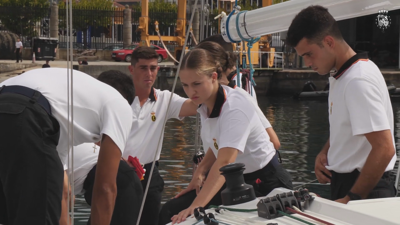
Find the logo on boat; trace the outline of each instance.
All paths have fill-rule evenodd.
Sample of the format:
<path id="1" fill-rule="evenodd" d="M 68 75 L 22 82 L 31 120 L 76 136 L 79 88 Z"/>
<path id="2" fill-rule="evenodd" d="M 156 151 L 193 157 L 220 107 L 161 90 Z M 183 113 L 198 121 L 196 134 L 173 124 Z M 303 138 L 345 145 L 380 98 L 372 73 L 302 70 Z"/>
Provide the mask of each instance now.
<path id="1" fill-rule="evenodd" d="M 219 149 L 218 145 L 216 141 L 218 141 L 214 138 L 213 137 L 214 145 L 215 149 L 218 150 L 219 150 Z"/>
<path id="2" fill-rule="evenodd" d="M 156 120 L 155 112 L 152 112 L 151 115 L 151 119 L 154 123 Z"/>
<path id="3" fill-rule="evenodd" d="M 389 15 L 387 10 L 379 10 L 376 19 L 376 23 L 377 27 L 383 31 L 384 31 L 389 28 L 391 23 L 391 19 Z"/>
<path id="4" fill-rule="evenodd" d="M 333 102 L 331 102 L 330 107 L 330 116 L 332 114 Z"/>

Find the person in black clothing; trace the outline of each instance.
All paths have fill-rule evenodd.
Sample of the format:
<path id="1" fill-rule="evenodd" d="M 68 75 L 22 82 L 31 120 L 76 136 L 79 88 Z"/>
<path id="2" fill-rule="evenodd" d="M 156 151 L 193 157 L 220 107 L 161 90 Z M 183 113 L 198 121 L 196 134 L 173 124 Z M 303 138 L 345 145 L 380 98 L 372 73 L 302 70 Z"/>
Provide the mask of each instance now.
<path id="1" fill-rule="evenodd" d="M 49 61 L 50 60 L 46 60 L 46 63 L 42 65 L 42 68 L 50 68 Z"/>

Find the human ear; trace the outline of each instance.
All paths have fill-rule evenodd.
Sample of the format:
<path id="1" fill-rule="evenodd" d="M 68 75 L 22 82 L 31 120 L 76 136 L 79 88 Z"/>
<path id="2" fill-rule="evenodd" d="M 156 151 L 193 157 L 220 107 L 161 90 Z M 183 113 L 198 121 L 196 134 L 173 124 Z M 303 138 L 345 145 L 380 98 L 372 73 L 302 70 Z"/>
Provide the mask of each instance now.
<path id="1" fill-rule="evenodd" d="M 213 72 L 211 77 L 213 80 L 213 82 L 218 79 L 218 75 L 217 72 Z"/>

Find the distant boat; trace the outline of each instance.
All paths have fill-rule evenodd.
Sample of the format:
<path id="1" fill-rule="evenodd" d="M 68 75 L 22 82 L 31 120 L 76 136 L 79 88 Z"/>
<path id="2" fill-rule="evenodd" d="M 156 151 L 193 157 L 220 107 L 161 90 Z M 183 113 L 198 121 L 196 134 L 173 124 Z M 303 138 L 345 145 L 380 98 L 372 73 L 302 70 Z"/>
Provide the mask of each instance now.
<path id="1" fill-rule="evenodd" d="M 311 81 L 307 81 L 304 86 L 302 91 L 298 93 L 296 93 L 293 97 L 294 99 L 305 100 L 327 100 L 329 95 L 329 83 L 327 84 L 323 90 L 319 91 L 316 90 L 316 88 L 315 84 Z M 390 82 L 391 81 L 386 81 L 387 86 L 391 99 L 396 99 L 400 100 L 400 88 L 396 88 L 395 85 Z"/>

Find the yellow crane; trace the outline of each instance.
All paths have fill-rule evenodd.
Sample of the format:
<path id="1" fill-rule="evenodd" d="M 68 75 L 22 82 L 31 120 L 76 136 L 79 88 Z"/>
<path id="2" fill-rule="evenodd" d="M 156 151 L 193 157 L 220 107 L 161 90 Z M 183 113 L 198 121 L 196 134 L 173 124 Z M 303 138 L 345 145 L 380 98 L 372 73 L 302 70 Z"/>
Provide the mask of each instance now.
<path id="1" fill-rule="evenodd" d="M 179 59 L 185 41 L 186 33 L 185 35 L 186 19 L 186 0 L 178 0 L 178 9 L 176 29 L 175 32 L 178 34 L 175 36 L 161 36 L 162 41 L 172 41 L 177 43 L 178 47 L 175 48 L 175 58 Z M 150 46 L 150 41 L 156 41 L 160 40 L 159 36 L 153 35 L 148 35 L 149 17 L 149 12 L 148 1 L 141 1 L 141 9 L 142 7 L 141 16 L 139 19 L 139 25 L 138 29 L 141 33 L 141 39 L 140 46 Z"/>

